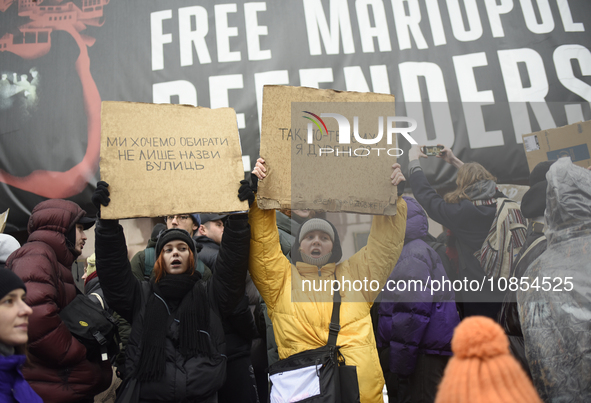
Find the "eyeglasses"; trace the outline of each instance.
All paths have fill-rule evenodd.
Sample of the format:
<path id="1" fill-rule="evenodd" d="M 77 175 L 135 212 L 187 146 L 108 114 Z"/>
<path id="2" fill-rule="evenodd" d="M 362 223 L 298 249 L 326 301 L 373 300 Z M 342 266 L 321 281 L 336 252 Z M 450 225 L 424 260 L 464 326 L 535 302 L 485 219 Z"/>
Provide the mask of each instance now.
<path id="1" fill-rule="evenodd" d="M 185 214 L 186 215 L 174 215 L 166 216 L 165 219 L 167 221 L 173 221 L 176 217 L 177 221 L 185 221 L 190 219 L 190 216 Z"/>

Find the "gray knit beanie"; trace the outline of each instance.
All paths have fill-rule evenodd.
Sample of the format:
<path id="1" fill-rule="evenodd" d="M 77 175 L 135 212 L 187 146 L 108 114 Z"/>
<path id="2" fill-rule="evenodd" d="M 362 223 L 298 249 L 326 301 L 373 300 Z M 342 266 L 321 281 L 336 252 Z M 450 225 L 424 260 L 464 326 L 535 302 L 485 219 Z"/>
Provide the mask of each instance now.
<path id="1" fill-rule="evenodd" d="M 332 242 L 334 242 L 335 236 L 334 231 L 331 225 L 327 221 L 318 218 L 314 218 L 307 221 L 303 224 L 300 232 L 299 241 L 301 243 L 307 233 L 317 230 L 327 233 L 330 237 Z"/>

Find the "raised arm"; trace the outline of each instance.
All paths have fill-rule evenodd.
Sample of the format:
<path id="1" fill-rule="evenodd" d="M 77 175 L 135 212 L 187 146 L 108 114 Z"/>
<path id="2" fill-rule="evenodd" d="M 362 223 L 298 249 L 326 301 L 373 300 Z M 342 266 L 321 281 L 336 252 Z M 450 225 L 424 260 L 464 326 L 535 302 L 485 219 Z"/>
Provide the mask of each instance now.
<path id="1" fill-rule="evenodd" d="M 133 315 L 141 306 L 141 284 L 132 273 L 130 264 L 127 258 L 127 248 L 123 228 L 114 220 L 102 220 L 98 219 L 95 230 L 95 248 L 97 272 L 101 286 L 108 304 L 113 309 L 129 322 L 132 323 Z"/>
<path id="2" fill-rule="evenodd" d="M 98 219 L 95 229 L 95 246 L 97 273 L 106 299 L 109 306 L 130 323 L 132 323 L 134 313 L 141 307 L 141 285 L 131 272 L 131 267 L 127 255 L 127 248 L 123 229 L 117 220 L 108 220 Z M 108 184 L 102 181 L 97 184 L 97 188 L 92 198 L 93 202 L 99 209 L 101 204 L 106 206 L 110 201 L 109 197 Z"/>
<path id="3" fill-rule="evenodd" d="M 449 229 L 454 230 L 462 220 L 459 219 L 463 211 L 458 203 L 446 203 L 441 195 L 436 192 L 429 183 L 420 165 L 420 158 L 427 158 L 427 156 L 421 152 L 419 146 L 413 146 L 409 152 L 409 179 L 413 195 L 425 210 L 429 217 Z M 463 162 L 457 158 L 449 148 L 445 147 L 438 157 L 458 168 L 462 166 Z"/>
<path id="4" fill-rule="evenodd" d="M 363 287 L 362 292 L 366 301 L 372 303 L 380 292 L 399 257 L 403 247 L 406 227 L 407 207 L 406 203 L 402 197 L 399 197 L 397 201 L 397 212 L 395 216 L 374 216 L 372 223 L 367 245 L 349 259 L 350 270 L 353 278 L 363 281 L 367 278 L 367 284 L 371 284 L 372 281 L 378 281 L 379 287 L 376 291 L 372 291 L 370 287 Z"/>
<path id="5" fill-rule="evenodd" d="M 238 302 L 245 296 L 245 283 L 248 266 L 248 262 L 250 246 L 250 227 L 248 223 L 248 214 L 234 214 L 229 216 L 225 227 L 219 252 L 216 263 L 215 275 L 213 275 L 210 283 L 213 288 L 213 294 L 216 299 L 222 315 L 227 316 L 231 315 Z"/>
<path id="6" fill-rule="evenodd" d="M 367 245 L 349 259 L 349 269 L 353 278 L 363 281 L 367 278 L 367 285 L 374 281 L 379 282 L 379 288 L 373 292 L 370 287 L 363 287 L 362 292 L 366 301 L 372 303 L 380 292 L 399 257 L 403 247 L 406 229 L 407 205 L 400 195 L 397 200 L 397 213 L 393 216 L 374 216 Z M 393 164 L 392 184 L 399 187 L 399 194 L 402 194 L 404 177 L 398 164 Z"/>
<path id="7" fill-rule="evenodd" d="M 289 261 L 282 253 L 276 221 L 276 214 L 274 210 L 260 210 L 255 200 L 250 209 L 249 217 L 251 228 L 251 246 L 249 264 L 249 268 L 252 279 L 268 307 L 269 311 L 273 311 L 280 294 L 285 287 L 291 275 L 291 265 Z M 259 158 L 252 173 L 256 176 L 257 180 L 263 180 L 266 176 L 265 160 Z"/>

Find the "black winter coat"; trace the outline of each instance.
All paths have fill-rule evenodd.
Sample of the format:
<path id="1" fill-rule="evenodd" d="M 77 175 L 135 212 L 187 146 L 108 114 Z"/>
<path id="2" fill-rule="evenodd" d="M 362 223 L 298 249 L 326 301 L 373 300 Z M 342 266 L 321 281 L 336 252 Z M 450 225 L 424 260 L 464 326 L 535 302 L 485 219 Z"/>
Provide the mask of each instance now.
<path id="1" fill-rule="evenodd" d="M 229 362 L 230 361 L 250 355 L 252 340 L 258 336 L 253 316 L 249 307 L 249 300 L 244 296 L 239 302 L 232 314 L 222 320 L 226 341 L 226 349 Z M 221 247 L 210 238 L 202 235 L 195 238 L 196 246 L 200 248 L 199 257 L 207 266 L 211 268 L 212 272 L 216 272 L 216 264 L 220 248 Z"/>
<path id="2" fill-rule="evenodd" d="M 140 383 L 140 402 L 216 402 L 217 390 L 224 384 L 226 367 L 225 342 L 221 319 L 229 315 L 244 294 L 250 244 L 250 228 L 245 216 L 231 216 L 225 229 L 218 258 L 216 275 L 206 282 L 200 281 L 194 286 L 205 287 L 211 308 L 211 318 L 209 331 L 210 339 L 215 353 L 211 359 L 201 355 L 187 359 L 178 352 L 179 324 L 175 317 L 178 306 L 166 305 L 171 314 L 166 324 L 168 328 L 166 344 L 166 368 L 165 375 L 160 381 Z M 122 227 L 112 221 L 99 220 L 96 229 L 96 244 L 97 270 L 105 297 L 110 306 L 133 325 L 127 349 L 126 373 L 128 378 L 134 376 L 141 355 L 143 326 L 146 304 L 152 291 L 150 283 L 146 281 L 138 282 L 131 272 L 127 254 L 127 249 Z"/>
<path id="3" fill-rule="evenodd" d="M 496 205 L 483 205 L 477 206 L 468 200 L 462 200 L 458 203 L 447 203 L 431 186 L 422 170 L 415 170 L 410 176 L 410 183 L 414 196 L 425 210 L 430 218 L 447 228 L 456 236 L 456 245 L 459 256 L 459 279 L 467 278 L 468 283 L 475 279 L 480 285 L 485 277 L 485 273 L 474 254 L 475 251 L 480 250 L 487 236 L 496 215 Z M 491 292 L 489 281 L 485 281 L 481 291 L 473 292 L 463 290 L 456 294 L 456 300 L 460 299 L 464 302 L 477 303 L 464 305 L 464 316 L 477 315 L 484 315 L 496 319 L 504 293 L 497 291 L 495 286 Z M 499 191 L 497 197 L 505 197 Z"/>
<path id="4" fill-rule="evenodd" d="M 211 269 L 212 273 L 215 272 L 216 265 L 217 259 L 219 252 L 220 246 L 207 236 L 202 235 L 195 238 L 196 245 L 202 248 L 199 253 L 199 258 L 203 261 L 205 265 Z"/>

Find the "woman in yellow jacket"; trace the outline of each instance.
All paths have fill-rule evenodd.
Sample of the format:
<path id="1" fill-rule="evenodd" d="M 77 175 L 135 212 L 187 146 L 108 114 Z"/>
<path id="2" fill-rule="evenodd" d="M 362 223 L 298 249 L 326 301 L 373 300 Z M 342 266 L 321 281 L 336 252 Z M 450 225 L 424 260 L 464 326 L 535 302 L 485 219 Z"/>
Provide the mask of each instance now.
<path id="1" fill-rule="evenodd" d="M 332 290 L 338 287 L 332 280 L 339 280 L 343 285 L 338 285 L 342 301 L 340 312 L 340 330 L 337 341 L 347 364 L 356 366 L 362 403 L 383 402 L 382 393 L 384 381 L 375 342 L 370 313 L 373 302 L 382 289 L 402 250 L 405 235 L 407 206 L 401 196 L 397 201 L 397 214 L 393 216 L 374 216 L 367 245 L 350 258 L 337 264 L 342 255 L 336 228 L 324 220 L 314 219 L 303 224 L 295 240 L 292 250 L 293 264 L 282 254 L 274 210 L 260 210 L 255 202 L 251 207 L 249 217 L 251 228 L 251 246 L 249 264 L 251 276 L 266 304 L 272 321 L 280 359 L 284 359 L 297 353 L 326 345 L 333 304 Z M 263 159 L 259 158 L 253 172 L 261 181 L 267 175 Z M 404 180 L 399 164 L 393 164 L 392 185 L 397 185 Z"/>

